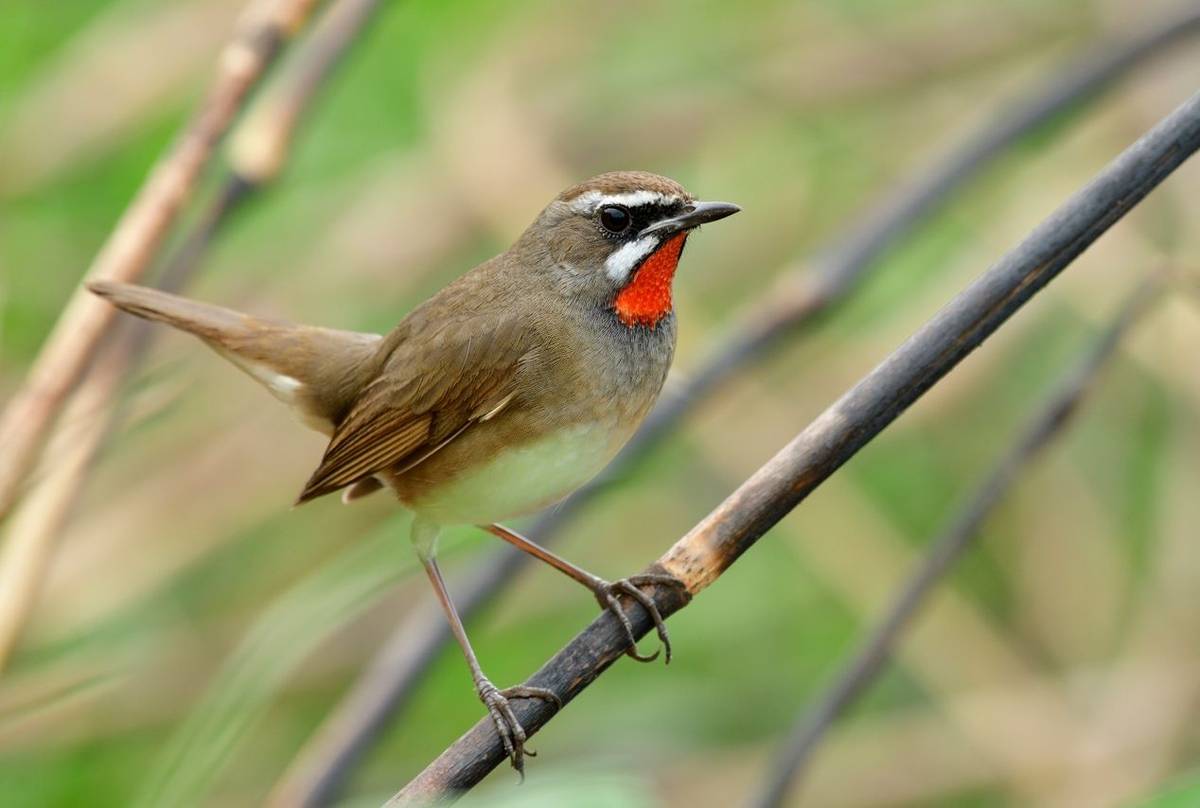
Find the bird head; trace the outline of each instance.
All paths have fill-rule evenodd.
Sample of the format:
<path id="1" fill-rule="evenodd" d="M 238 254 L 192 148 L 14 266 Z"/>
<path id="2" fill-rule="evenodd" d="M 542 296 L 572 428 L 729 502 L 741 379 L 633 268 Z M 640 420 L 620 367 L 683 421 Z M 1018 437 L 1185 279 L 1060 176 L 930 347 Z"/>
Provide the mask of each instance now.
<path id="1" fill-rule="evenodd" d="M 698 201 L 672 179 L 645 172 L 622 171 L 601 174 L 566 190 L 547 206 L 515 245 L 526 264 L 549 273 L 555 287 L 570 298 L 595 303 L 611 312 L 628 327 L 653 327 L 672 310 L 671 286 L 687 235 L 700 225 L 730 216 L 741 209 L 731 203 Z"/>

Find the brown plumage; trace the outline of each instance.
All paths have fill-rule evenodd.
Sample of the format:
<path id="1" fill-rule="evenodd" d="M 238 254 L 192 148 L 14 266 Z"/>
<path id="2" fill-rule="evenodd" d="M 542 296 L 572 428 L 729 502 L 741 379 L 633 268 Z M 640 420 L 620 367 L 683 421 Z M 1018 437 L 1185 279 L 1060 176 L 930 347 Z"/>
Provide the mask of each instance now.
<path id="1" fill-rule="evenodd" d="M 698 202 L 673 180 L 642 172 L 609 172 L 566 190 L 548 205 L 509 250 L 471 270 L 418 307 L 385 337 L 266 320 L 150 289 L 103 281 L 89 287 L 123 310 L 194 333 L 293 407 L 306 423 L 330 436 L 329 447 L 298 497 L 301 503 L 344 488 L 346 502 L 387 486 L 415 515 L 411 535 L 471 666 L 478 693 L 495 720 L 515 767 L 521 767 L 524 734 L 506 702 L 515 697 L 554 699 L 549 692 L 518 688 L 500 692 L 485 679 L 449 600 L 435 562 L 437 536 L 443 523 L 489 523 L 538 510 L 560 499 L 601 469 L 631 435 L 658 397 L 673 355 L 676 329 L 669 288 L 683 243 L 696 226 L 737 212 L 736 205 Z M 637 576 L 609 584 L 494 523 L 487 529 L 585 584 L 619 617 L 630 636 L 630 653 L 639 659 L 618 594 L 634 598 L 652 613 L 670 660 L 665 625 L 639 586 L 673 582 Z M 628 301 L 636 302 L 636 312 L 619 310 Z"/>
<path id="2" fill-rule="evenodd" d="M 259 318 L 214 305 L 203 303 L 149 288 L 100 280 L 89 284 L 89 289 L 125 311 L 150 320 L 159 321 L 196 335 L 283 400 L 294 406 L 307 424 L 329 435 L 350 408 L 363 386 L 378 373 L 380 335 L 335 330 Z M 296 398 L 271 385 L 271 376 L 295 379 L 303 386 Z"/>
<path id="3" fill-rule="evenodd" d="M 510 313 L 492 310 L 466 319 L 453 318 L 421 339 L 406 339 L 408 320 L 389 336 L 379 374 L 361 389 L 349 411 L 338 424 L 322 461 L 303 489 L 298 502 L 304 502 L 385 471 L 397 479 L 458 437 L 474 424 L 496 416 L 528 380 L 520 376 L 520 361 L 534 357 L 530 336 Z M 422 314 L 439 315 L 442 304 Z"/>

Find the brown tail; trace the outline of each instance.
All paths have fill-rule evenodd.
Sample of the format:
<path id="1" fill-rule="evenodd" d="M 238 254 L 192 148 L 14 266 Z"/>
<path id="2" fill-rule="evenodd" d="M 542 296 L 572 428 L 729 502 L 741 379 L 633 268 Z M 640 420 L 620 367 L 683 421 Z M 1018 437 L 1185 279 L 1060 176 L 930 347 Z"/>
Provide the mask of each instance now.
<path id="1" fill-rule="evenodd" d="M 268 388 L 278 398 L 295 407 L 307 423 L 322 432 L 330 432 L 359 391 L 373 376 L 378 364 L 379 336 L 261 319 L 243 313 L 150 288 L 107 281 L 89 282 L 88 289 L 125 311 L 145 319 L 162 322 L 201 338 L 219 353 Z"/>
<path id="2" fill-rule="evenodd" d="M 222 342 L 266 323 L 233 310 L 192 300 L 152 288 L 108 281 L 93 281 L 86 286 L 89 290 L 121 309 L 142 318 L 165 323 L 207 340 Z"/>

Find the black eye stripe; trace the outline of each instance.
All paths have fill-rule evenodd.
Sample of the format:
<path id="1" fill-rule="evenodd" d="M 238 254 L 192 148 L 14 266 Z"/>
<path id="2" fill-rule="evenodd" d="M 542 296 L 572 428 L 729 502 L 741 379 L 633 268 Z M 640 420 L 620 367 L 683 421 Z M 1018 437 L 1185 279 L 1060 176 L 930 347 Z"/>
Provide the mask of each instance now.
<path id="1" fill-rule="evenodd" d="M 609 236 L 619 236 L 632 237 L 649 225 L 678 214 L 682 212 L 686 205 L 681 200 L 667 203 L 655 202 L 634 206 L 602 205 L 597 208 L 596 216 L 600 221 L 603 229 Z M 614 207 L 620 208 L 628 214 L 632 222 L 632 226 L 622 231 L 614 231 L 604 223 L 603 219 L 605 210 Z"/>

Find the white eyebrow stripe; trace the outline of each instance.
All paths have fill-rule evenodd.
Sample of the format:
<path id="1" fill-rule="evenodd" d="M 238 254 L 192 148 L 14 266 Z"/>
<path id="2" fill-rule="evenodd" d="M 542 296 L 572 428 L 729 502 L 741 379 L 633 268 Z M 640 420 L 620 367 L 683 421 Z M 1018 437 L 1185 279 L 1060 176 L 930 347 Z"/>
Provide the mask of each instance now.
<path id="1" fill-rule="evenodd" d="M 590 212 L 604 205 L 620 205 L 628 207 L 637 207 L 649 204 L 673 204 L 681 201 L 681 197 L 648 190 L 637 191 L 615 194 L 603 194 L 598 191 L 588 191 L 578 196 L 570 203 L 572 208 L 578 212 Z"/>
<path id="2" fill-rule="evenodd" d="M 659 238 L 652 235 L 630 242 L 626 243 L 609 255 L 605 263 L 606 272 L 613 281 L 619 284 L 623 284 L 633 269 L 659 245 Z"/>

